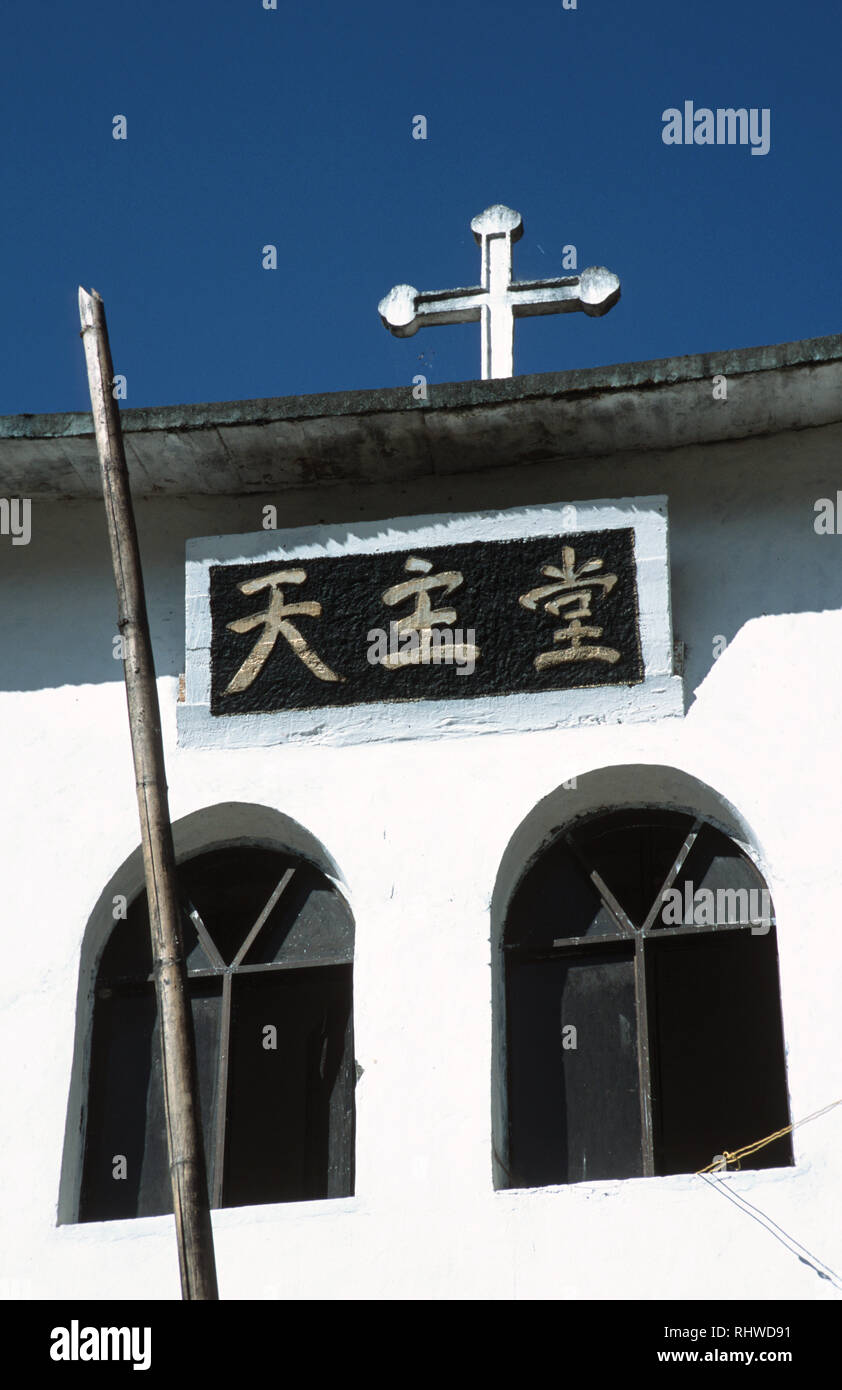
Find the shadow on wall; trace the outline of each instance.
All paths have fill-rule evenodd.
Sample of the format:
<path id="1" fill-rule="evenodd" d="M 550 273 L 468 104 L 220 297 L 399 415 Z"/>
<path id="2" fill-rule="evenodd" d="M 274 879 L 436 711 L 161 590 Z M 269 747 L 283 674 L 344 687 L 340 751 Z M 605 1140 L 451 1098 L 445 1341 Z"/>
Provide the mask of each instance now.
<path id="1" fill-rule="evenodd" d="M 521 505 L 667 493 L 669 505 L 673 624 L 675 636 L 686 645 L 685 686 L 689 703 L 721 653 L 749 620 L 768 615 L 821 612 L 842 607 L 842 536 L 815 532 L 815 500 L 836 495 L 830 460 L 837 458 L 842 429 L 806 430 L 774 440 L 751 439 L 660 454 L 500 469 L 440 479 L 433 493 L 428 477 L 398 485 L 344 486 L 239 498 L 148 499 L 138 503 L 137 514 L 157 674 L 174 678 L 184 670 L 184 555 L 188 538 L 259 531 L 265 502 L 277 503 L 280 526 L 348 523 L 349 535 L 357 521 L 452 511 L 485 511 Z M 13 547 L 8 536 L 0 536 L 0 690 L 23 691 L 122 681 L 121 663 L 113 658 L 117 608 L 101 502 L 49 502 L 33 499 L 31 544 Z"/>

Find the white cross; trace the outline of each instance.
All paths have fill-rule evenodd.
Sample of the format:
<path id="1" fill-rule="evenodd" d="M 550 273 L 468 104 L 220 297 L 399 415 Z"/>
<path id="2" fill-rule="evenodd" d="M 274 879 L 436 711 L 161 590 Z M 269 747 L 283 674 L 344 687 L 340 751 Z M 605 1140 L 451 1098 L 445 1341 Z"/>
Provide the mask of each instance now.
<path id="1" fill-rule="evenodd" d="M 601 316 L 610 310 L 620 297 L 620 282 L 617 276 L 603 267 L 590 267 L 575 276 L 547 280 L 512 282 L 512 247 L 524 232 L 521 214 L 498 203 L 472 219 L 471 228 L 481 248 L 481 286 L 440 292 L 421 292 L 406 284 L 397 285 L 377 305 L 383 324 L 397 337 L 413 336 L 420 326 L 481 321 L 481 379 L 511 377 L 513 373 L 514 319 L 519 317 L 581 310 L 591 316 Z"/>

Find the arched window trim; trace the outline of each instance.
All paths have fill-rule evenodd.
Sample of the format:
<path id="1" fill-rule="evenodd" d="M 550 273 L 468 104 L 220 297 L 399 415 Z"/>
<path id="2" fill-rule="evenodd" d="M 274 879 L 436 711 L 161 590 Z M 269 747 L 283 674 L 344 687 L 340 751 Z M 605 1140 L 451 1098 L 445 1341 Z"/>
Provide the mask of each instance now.
<path id="1" fill-rule="evenodd" d="M 492 905 L 492 937 L 494 957 L 494 1080 L 492 1096 L 492 1161 L 495 1189 L 508 1189 L 516 1185 L 511 1174 L 509 1074 L 506 971 L 504 961 L 509 943 L 505 940 L 512 906 L 521 885 L 535 866 L 553 846 L 614 815 L 671 813 L 687 816 L 696 829 L 708 827 L 726 838 L 746 859 L 771 897 L 771 876 L 763 854 L 746 832 L 738 815 L 715 815 L 707 806 L 702 814 L 691 802 L 669 796 L 656 798 L 651 795 L 617 802 L 602 797 L 578 813 L 565 818 L 557 817 L 521 866 L 519 873 L 510 880 L 506 898 Z M 707 929 L 683 926 L 672 930 L 688 938 Z M 789 1114 L 789 1090 L 785 1064 L 786 1044 L 783 1039 L 783 1080 Z M 742 923 L 710 929 L 724 931 L 746 928 Z M 655 1173 L 650 1160 L 642 1176 Z M 520 834 L 529 821 L 528 815 L 514 834 Z M 776 915 L 773 907 L 771 920 L 772 930 L 776 932 Z M 780 1008 L 780 984 L 778 980 L 778 1004 Z M 651 1128 L 651 1108 L 648 1123 Z"/>
<path id="2" fill-rule="evenodd" d="M 146 889 L 141 845 L 136 843 L 106 883 L 87 917 L 81 941 L 75 1017 L 74 1039 L 56 1215 L 56 1225 L 77 1224 L 79 1219 L 88 1118 L 96 982 L 104 952 L 115 924 L 112 905 L 116 896 L 124 896 L 132 904 Z M 351 894 L 339 867 L 318 838 L 298 822 L 269 806 L 245 802 L 228 802 L 201 807 L 172 823 L 177 865 L 215 850 L 240 847 L 253 847 L 296 857 L 324 876 L 354 920 Z M 239 821 L 243 829 L 228 829 L 226 824 Z"/>
<path id="3" fill-rule="evenodd" d="M 538 860 L 563 836 L 573 834 L 589 822 L 619 812 L 675 812 L 696 819 L 699 813 L 692 805 L 672 801 L 660 803 L 645 798 L 638 801 L 624 801 L 620 804 L 607 802 L 560 821 L 545 834 L 538 847 L 533 850 L 513 884 L 502 912 L 502 922 L 505 923 L 511 903 L 521 883 Z M 750 859 L 768 887 L 771 877 L 765 859 L 752 841 L 730 821 L 706 813 L 701 819 L 730 840 Z M 502 929 L 497 946 L 502 940 Z"/>

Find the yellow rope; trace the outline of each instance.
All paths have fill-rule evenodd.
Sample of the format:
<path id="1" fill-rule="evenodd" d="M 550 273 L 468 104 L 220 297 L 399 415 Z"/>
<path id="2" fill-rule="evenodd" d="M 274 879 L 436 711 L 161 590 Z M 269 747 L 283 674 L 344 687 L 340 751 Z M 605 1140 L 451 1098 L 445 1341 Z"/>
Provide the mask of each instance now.
<path id="1" fill-rule="evenodd" d="M 733 1152 L 724 1150 L 721 1156 L 725 1161 L 725 1167 L 732 1163 L 736 1164 L 738 1168 L 741 1159 L 756 1152 L 763 1147 L 788 1134 L 797 1127 L 823 1115 L 842 1103 L 842 1097 L 840 1099 L 809 1115 L 802 1120 L 789 1125 L 763 1138 Z M 697 1171 L 697 1175 L 722 1170 L 722 1165 L 715 1159 L 712 1163 Z"/>

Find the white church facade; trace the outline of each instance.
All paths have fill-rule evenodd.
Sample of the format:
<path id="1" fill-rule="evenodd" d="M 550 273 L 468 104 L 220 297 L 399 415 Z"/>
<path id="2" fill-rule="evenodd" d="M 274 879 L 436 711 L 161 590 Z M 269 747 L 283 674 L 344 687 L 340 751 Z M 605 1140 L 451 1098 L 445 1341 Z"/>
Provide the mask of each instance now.
<path id="1" fill-rule="evenodd" d="M 838 734 L 842 664 L 842 339 L 529 377 L 310 397 L 125 411 L 121 419 L 135 500 L 156 663 L 197 1049 L 220 1295 L 232 1299 L 820 1299 L 834 1297 L 842 1197 L 842 1060 L 837 1029 L 842 962 L 836 919 L 842 774 Z M 167 1193 L 157 1037 L 125 699 L 96 453 L 89 415 L 0 420 L 0 513 L 5 981 L 3 996 L 2 1283 L 8 1298 L 178 1298 L 178 1272 Z"/>

